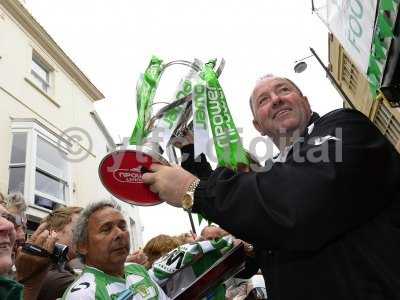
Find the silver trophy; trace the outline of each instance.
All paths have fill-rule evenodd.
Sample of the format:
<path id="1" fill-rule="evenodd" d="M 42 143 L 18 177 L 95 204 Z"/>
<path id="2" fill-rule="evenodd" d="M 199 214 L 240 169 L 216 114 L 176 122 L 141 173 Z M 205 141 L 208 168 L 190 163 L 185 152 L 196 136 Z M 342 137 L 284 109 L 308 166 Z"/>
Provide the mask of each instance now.
<path id="1" fill-rule="evenodd" d="M 132 145 L 125 145 L 113 152 L 106 155 L 100 164 L 99 169 L 99 175 L 103 184 L 109 192 L 119 199 L 134 205 L 146 206 L 158 204 L 162 202 L 158 195 L 151 192 L 141 179 L 142 174 L 148 171 L 152 163 L 156 162 L 164 165 L 177 164 L 179 163 L 173 141 L 183 136 L 186 131 L 191 129 L 191 123 L 193 115 L 192 110 L 192 94 L 190 89 L 185 90 L 185 83 L 198 76 L 202 68 L 202 64 L 198 59 L 193 62 L 182 60 L 177 60 L 161 65 L 160 78 L 164 74 L 165 70 L 175 65 L 181 65 L 189 67 L 189 71 L 180 84 L 177 95 L 174 99 L 158 99 L 155 96 L 147 112 L 150 117 L 144 118 L 144 128 L 147 134 L 140 144 Z M 215 73 L 219 76 L 224 68 L 225 61 L 222 59 Z"/>

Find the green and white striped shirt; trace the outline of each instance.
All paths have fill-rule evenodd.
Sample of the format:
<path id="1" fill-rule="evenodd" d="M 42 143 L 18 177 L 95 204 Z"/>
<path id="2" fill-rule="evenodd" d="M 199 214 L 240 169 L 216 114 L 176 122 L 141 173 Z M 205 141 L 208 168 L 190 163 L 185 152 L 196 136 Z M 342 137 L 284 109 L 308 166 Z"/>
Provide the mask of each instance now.
<path id="1" fill-rule="evenodd" d="M 126 264 L 124 268 L 124 278 L 117 277 L 109 275 L 100 270 L 90 266 L 86 266 L 83 272 L 65 292 L 62 299 L 69 300 L 93 299 L 100 300 L 121 300 L 125 299 L 134 300 L 164 300 L 169 299 L 158 285 L 157 283 L 153 281 L 143 266 L 136 264 Z"/>

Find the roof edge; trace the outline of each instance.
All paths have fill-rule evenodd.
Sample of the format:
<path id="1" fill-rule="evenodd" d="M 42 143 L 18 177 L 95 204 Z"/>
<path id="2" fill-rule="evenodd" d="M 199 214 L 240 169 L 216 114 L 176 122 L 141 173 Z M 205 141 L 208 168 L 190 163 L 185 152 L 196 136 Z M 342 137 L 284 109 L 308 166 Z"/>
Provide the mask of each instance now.
<path id="1" fill-rule="evenodd" d="M 68 56 L 47 32 L 34 18 L 24 6 L 17 0 L 0 0 L 0 3 L 31 36 L 47 51 L 49 55 L 53 57 L 56 61 L 88 95 L 93 101 L 101 100 L 106 97 L 102 93 L 88 78 Z"/>

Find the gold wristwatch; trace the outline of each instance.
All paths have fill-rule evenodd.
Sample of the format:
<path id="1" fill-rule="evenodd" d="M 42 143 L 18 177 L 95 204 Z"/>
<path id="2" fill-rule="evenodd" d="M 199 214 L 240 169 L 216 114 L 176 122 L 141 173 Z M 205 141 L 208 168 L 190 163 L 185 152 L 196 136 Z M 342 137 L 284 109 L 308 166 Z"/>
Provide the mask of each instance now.
<path id="1" fill-rule="evenodd" d="M 201 180 L 196 178 L 189 186 L 186 192 L 183 196 L 182 201 L 182 208 L 186 211 L 191 212 L 192 207 L 194 202 L 194 194 L 195 190 L 199 184 Z"/>

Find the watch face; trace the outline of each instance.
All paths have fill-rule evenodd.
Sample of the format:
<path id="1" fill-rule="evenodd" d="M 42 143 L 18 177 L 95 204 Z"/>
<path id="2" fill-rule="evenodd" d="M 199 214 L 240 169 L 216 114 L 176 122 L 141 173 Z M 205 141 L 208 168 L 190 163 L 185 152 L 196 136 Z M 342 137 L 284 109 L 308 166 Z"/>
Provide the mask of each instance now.
<path id="1" fill-rule="evenodd" d="M 182 202 L 182 207 L 186 209 L 191 207 L 193 203 L 193 201 L 191 195 L 190 195 L 186 193 L 183 197 Z"/>

